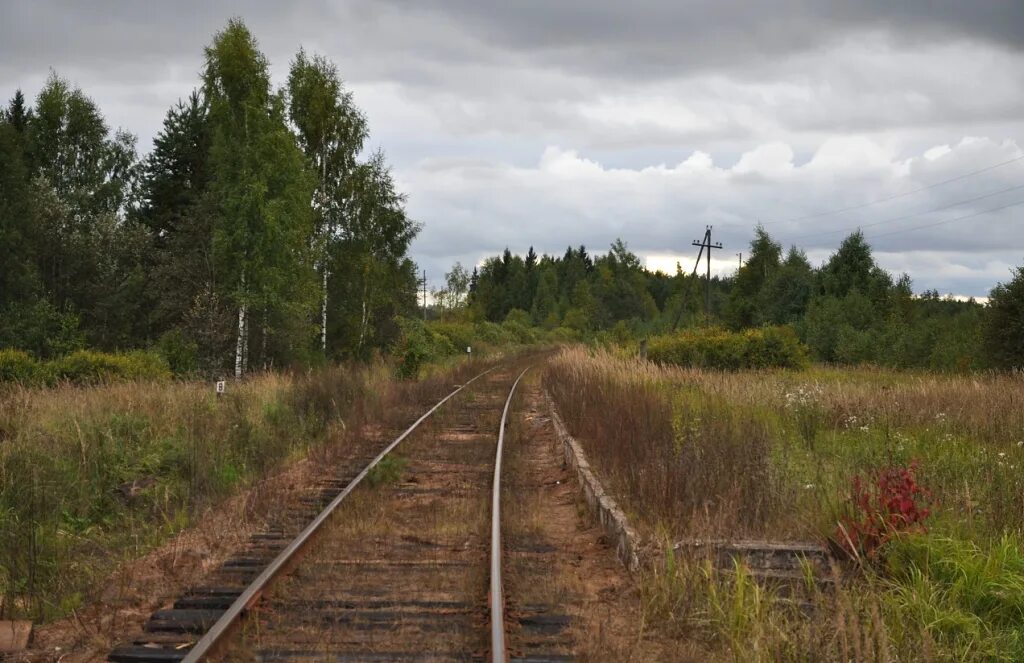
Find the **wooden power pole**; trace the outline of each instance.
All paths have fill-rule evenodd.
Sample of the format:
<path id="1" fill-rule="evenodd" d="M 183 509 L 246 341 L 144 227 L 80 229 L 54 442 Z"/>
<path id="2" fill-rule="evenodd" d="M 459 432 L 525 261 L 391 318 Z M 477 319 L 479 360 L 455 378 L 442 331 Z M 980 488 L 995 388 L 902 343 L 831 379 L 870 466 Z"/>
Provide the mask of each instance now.
<path id="1" fill-rule="evenodd" d="M 710 296 L 710 291 L 711 267 L 710 262 L 712 249 L 723 249 L 722 243 L 712 243 L 712 226 L 708 225 L 705 234 L 701 241 L 693 241 L 692 244 L 701 248 L 701 252 L 698 255 L 698 265 L 702 252 L 707 249 L 706 266 L 706 288 L 705 286 L 706 302 L 705 313 L 709 322 L 711 313 Z"/>

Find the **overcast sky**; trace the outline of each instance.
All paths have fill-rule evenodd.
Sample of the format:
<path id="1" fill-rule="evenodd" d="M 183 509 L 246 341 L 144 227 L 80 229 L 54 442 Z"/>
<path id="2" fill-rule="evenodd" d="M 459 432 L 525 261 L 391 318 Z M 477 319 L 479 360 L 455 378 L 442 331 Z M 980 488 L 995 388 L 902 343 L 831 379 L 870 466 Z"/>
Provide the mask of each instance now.
<path id="1" fill-rule="evenodd" d="M 561 253 L 569 243 L 601 252 L 618 236 L 653 267 L 692 269 L 694 248 L 708 223 L 725 246 L 715 270 L 733 271 L 759 220 L 782 243 L 802 246 L 816 265 L 828 257 L 847 232 L 861 226 L 885 268 L 911 273 L 916 289 L 981 296 L 1024 261 L 1024 69 L 1024 2 L 1017 0 L 722 1 L 622 0 L 418 0 L 149 2 L 6 0 L 0 6 L 0 93 L 9 98 L 19 86 L 33 99 L 51 68 L 69 78 L 100 104 L 110 124 L 134 132 L 146 153 L 168 107 L 197 85 L 203 48 L 232 15 L 242 17 L 257 36 L 280 85 L 299 45 L 332 58 L 371 122 L 371 148 L 383 148 L 407 197 L 410 214 L 425 225 L 412 254 L 435 284 L 456 259 L 470 265 L 505 248 Z"/>

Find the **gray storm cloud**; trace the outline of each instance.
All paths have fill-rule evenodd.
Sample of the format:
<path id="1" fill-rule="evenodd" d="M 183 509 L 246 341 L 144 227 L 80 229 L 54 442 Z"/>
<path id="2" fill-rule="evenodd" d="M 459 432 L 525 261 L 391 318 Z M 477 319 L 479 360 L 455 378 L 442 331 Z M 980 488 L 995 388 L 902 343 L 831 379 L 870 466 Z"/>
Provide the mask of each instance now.
<path id="1" fill-rule="evenodd" d="M 299 45 L 332 57 L 371 120 L 371 148 L 383 147 L 409 197 L 410 210 L 426 227 L 414 246 L 415 259 L 437 278 L 456 260 L 470 264 L 505 247 L 561 252 L 570 242 L 601 250 L 620 235 L 642 256 L 688 256 L 690 241 L 712 223 L 731 253 L 743 250 L 759 220 L 781 241 L 805 247 L 813 259 L 824 259 L 850 229 L 862 226 L 885 267 L 911 273 L 917 287 L 981 296 L 1024 259 L 1024 194 L 1024 160 L 929 189 L 923 187 L 1016 158 L 1024 145 L 1024 3 L 844 2 L 583 2 L 423 0 L 145 3 L 103 1 L 86 3 L 43 1 L 4 4 L 0 11 L 0 92 L 9 97 L 20 86 L 32 97 L 52 69 L 71 78 L 101 105 L 111 124 L 136 132 L 145 151 L 169 106 L 197 85 L 203 47 L 230 16 L 242 16 L 256 33 L 280 83 Z M 920 189 L 917 193 L 837 214 L 810 216 Z M 723 256 L 721 270 L 735 263 Z"/>

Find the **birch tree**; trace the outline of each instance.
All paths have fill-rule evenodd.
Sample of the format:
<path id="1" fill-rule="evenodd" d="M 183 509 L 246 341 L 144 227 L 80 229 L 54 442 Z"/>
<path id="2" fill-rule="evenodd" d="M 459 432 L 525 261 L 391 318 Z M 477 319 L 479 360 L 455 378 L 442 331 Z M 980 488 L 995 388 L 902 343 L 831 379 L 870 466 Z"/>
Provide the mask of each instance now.
<path id="1" fill-rule="evenodd" d="M 351 94 L 345 90 L 333 63 L 318 55 L 310 57 L 301 49 L 291 65 L 288 83 L 290 118 L 297 131 L 299 142 L 312 171 L 316 174 L 316 187 L 312 201 L 315 229 L 314 243 L 321 284 L 320 321 L 320 344 L 322 353 L 327 354 L 328 313 L 329 257 L 342 237 L 345 213 L 351 202 L 345 187 L 346 178 L 350 177 L 356 165 L 356 157 L 362 149 L 368 133 L 365 117 L 353 103 Z"/>
<path id="2" fill-rule="evenodd" d="M 268 64 L 251 33 L 240 20 L 231 20 L 206 49 L 202 91 L 208 103 L 211 138 L 210 164 L 211 180 L 210 196 L 216 207 L 213 238 L 215 256 L 224 279 L 231 285 L 238 315 L 234 365 L 236 378 L 246 373 L 250 353 L 250 328 L 254 313 L 260 317 L 264 342 L 277 309 L 288 308 L 291 315 L 302 302 L 302 293 L 308 283 L 309 241 L 312 232 L 310 206 L 313 182 L 305 168 L 305 160 L 285 122 L 284 98 L 272 92 Z"/>

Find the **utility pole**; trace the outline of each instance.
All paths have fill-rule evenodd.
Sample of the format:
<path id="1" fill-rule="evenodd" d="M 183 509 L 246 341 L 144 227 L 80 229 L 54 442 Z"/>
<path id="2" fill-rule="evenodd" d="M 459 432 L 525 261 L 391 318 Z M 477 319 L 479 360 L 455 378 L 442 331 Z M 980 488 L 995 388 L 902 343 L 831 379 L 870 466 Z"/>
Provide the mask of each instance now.
<path id="1" fill-rule="evenodd" d="M 737 254 L 739 261 L 739 269 L 742 269 L 743 264 L 742 259 L 742 252 L 737 253 Z"/>
<path id="2" fill-rule="evenodd" d="M 425 322 L 427 319 L 427 279 L 426 272 L 427 271 L 423 270 L 422 280 L 423 306 L 423 318 Z"/>
<path id="3" fill-rule="evenodd" d="M 711 239 L 712 235 L 712 226 L 706 226 L 706 231 L 703 239 L 699 242 L 695 240 L 692 244 L 701 248 L 701 253 L 707 248 L 706 269 L 706 309 L 705 311 L 708 321 L 710 321 L 711 308 L 710 303 L 710 290 L 711 268 L 710 262 L 712 249 L 723 249 L 722 243 L 712 243 Z M 700 258 L 700 252 L 698 258 L 698 265 Z"/>

